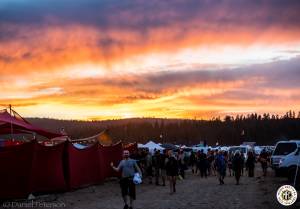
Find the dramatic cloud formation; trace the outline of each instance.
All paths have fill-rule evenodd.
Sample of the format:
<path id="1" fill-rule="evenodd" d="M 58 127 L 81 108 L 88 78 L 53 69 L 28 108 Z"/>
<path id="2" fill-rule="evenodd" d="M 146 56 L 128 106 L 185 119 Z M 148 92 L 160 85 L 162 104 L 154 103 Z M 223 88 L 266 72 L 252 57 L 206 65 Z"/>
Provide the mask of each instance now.
<path id="1" fill-rule="evenodd" d="M 27 116 L 39 116 L 88 119 L 93 118 L 112 118 L 152 116 L 163 117 L 198 117 L 209 118 L 217 115 L 266 111 L 280 114 L 289 109 L 300 109 L 299 80 L 300 56 L 300 2 L 296 0 L 256 0 L 252 1 L 240 0 L 235 1 L 227 0 L 179 0 L 165 1 L 125 0 L 121 1 L 109 0 L 49 0 L 39 1 L 1 0 L 0 5 L 0 105 L 6 105 L 11 103 Z"/>

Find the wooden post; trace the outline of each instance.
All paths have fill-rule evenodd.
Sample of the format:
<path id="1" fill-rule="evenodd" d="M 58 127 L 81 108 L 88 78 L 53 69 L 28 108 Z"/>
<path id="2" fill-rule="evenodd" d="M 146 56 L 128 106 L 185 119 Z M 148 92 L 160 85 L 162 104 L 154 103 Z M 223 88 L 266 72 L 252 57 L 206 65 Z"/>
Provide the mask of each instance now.
<path id="1" fill-rule="evenodd" d="M 11 140 L 14 141 L 13 136 L 13 128 L 12 119 L 11 117 L 10 123 L 11 121 Z M 9 107 L 10 111 L 10 116 L 12 117 L 12 107 L 10 103 Z"/>

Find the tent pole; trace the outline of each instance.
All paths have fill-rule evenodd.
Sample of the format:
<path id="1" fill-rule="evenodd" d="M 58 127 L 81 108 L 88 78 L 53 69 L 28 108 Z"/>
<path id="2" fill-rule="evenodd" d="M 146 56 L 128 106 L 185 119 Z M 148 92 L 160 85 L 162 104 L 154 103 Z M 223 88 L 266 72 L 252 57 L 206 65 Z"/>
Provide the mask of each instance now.
<path id="1" fill-rule="evenodd" d="M 11 137 L 12 141 L 14 141 L 13 136 L 13 130 L 12 119 L 10 120 L 11 124 Z M 9 107 L 10 111 L 10 115 L 12 116 L 12 107 L 10 103 Z"/>

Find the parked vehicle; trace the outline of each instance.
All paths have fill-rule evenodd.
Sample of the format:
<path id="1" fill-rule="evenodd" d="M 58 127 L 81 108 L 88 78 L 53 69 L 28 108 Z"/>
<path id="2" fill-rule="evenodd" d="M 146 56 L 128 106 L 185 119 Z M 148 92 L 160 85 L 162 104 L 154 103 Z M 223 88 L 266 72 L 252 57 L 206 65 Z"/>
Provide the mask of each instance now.
<path id="1" fill-rule="evenodd" d="M 288 155 L 295 152 L 300 145 L 300 140 L 292 140 L 288 141 L 281 141 L 277 142 L 275 149 L 271 157 L 271 166 L 275 171 L 276 176 L 284 174 L 283 172 L 282 174 L 282 169 L 278 169 L 279 167 L 279 163 L 282 162 L 283 158 L 284 158 Z"/>
<path id="2" fill-rule="evenodd" d="M 284 157 L 279 161 L 279 165 L 278 169 L 285 177 L 286 175 L 291 183 L 297 183 L 295 184 L 299 186 L 300 180 L 300 144 L 296 144 L 298 145 L 297 149 L 293 152 L 289 154 Z M 297 172 L 296 182 L 295 181 L 295 178 Z"/>

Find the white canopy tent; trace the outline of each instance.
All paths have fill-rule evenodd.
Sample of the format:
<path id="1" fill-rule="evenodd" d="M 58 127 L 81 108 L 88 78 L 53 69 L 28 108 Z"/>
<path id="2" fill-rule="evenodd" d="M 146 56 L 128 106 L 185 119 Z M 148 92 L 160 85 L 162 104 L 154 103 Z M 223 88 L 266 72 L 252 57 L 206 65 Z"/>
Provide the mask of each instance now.
<path id="1" fill-rule="evenodd" d="M 152 141 L 147 142 L 146 144 L 138 146 L 141 148 L 148 148 L 148 149 L 152 154 L 154 151 L 155 150 L 163 151 L 164 149 L 164 148 Z"/>

